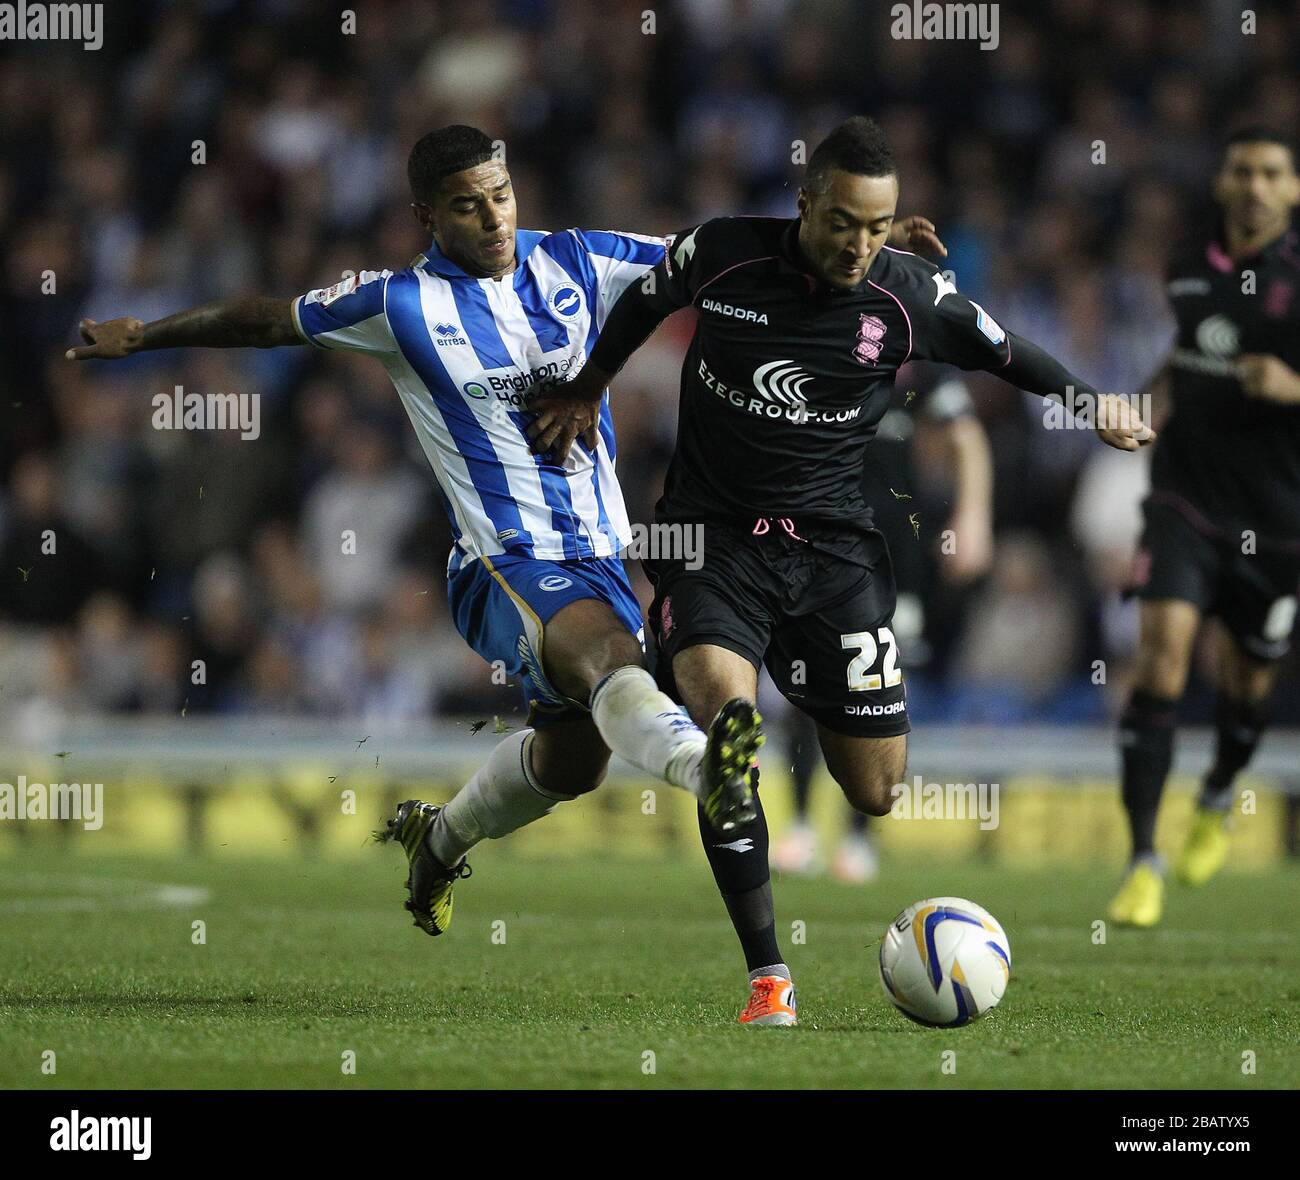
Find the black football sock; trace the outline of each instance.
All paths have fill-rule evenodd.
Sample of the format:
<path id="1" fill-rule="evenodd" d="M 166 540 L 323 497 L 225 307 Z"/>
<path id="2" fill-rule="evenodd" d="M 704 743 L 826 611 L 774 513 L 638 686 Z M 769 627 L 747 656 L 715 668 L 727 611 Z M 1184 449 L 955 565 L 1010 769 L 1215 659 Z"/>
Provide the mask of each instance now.
<path id="1" fill-rule="evenodd" d="M 865 839 L 868 832 L 870 817 L 867 813 L 852 809 L 850 813 L 850 830 L 853 835 Z"/>
<path id="2" fill-rule="evenodd" d="M 1217 740 L 1216 760 L 1205 778 L 1198 801 L 1199 807 L 1226 812 L 1231 806 L 1234 795 L 1234 782 L 1237 774 L 1250 763 L 1268 719 L 1267 702 L 1252 703 L 1221 696 L 1216 710 Z"/>
<path id="3" fill-rule="evenodd" d="M 1134 691 L 1120 721 L 1120 742 L 1122 761 L 1122 800 L 1127 813 L 1132 837 L 1133 860 L 1154 858 L 1154 836 L 1157 814 L 1164 783 L 1171 766 L 1177 702 L 1138 689 Z"/>
<path id="4" fill-rule="evenodd" d="M 791 769 L 794 810 L 796 822 L 807 823 L 811 784 L 819 762 L 819 747 L 814 726 L 806 723 L 801 715 L 792 721 L 791 728 L 793 743 L 791 751 Z"/>
<path id="5" fill-rule="evenodd" d="M 769 839 L 765 815 L 757 790 L 758 774 L 755 770 L 754 780 L 757 815 L 753 823 L 733 832 L 717 833 L 710 824 L 701 806 L 698 810 L 698 821 L 702 842 L 716 882 L 743 950 L 748 971 L 782 963 L 776 939 L 774 912 L 768 857 Z"/>

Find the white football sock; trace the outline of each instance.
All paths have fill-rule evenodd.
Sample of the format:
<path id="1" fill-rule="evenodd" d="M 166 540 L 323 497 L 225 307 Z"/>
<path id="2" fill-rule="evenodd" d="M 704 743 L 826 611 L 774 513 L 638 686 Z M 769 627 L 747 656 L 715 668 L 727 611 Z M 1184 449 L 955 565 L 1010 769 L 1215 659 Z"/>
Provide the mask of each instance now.
<path id="1" fill-rule="evenodd" d="M 649 672 L 637 665 L 627 665 L 607 675 L 593 692 L 591 702 L 592 717 L 601 735 L 612 751 L 645 772 L 686 790 L 699 797 L 701 793 L 701 768 L 708 738 L 680 707 L 658 688 Z"/>
<path id="2" fill-rule="evenodd" d="M 505 738 L 493 749 L 484 765 L 438 814 L 426 835 L 426 845 L 443 865 L 452 866 L 471 848 L 484 839 L 500 838 L 550 813 L 558 802 L 576 797 L 544 790 L 532 770 L 530 756 L 533 729 L 524 729 Z"/>

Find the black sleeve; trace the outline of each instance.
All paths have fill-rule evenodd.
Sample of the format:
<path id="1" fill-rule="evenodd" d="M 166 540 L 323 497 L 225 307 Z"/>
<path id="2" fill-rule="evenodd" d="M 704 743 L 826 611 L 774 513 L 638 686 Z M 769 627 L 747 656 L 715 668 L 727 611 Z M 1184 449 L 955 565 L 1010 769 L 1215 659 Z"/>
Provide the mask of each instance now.
<path id="1" fill-rule="evenodd" d="M 914 358 L 953 364 L 964 370 L 985 370 L 1028 392 L 1063 401 L 1068 399 L 1068 386 L 1073 388 L 1073 406 L 1077 408 L 1081 399 L 1094 399 L 1097 391 L 1032 342 L 1004 329 L 983 307 L 962 295 L 936 267 L 930 277 L 931 285 L 914 303 Z"/>
<path id="2" fill-rule="evenodd" d="M 691 304 L 702 281 L 705 263 L 700 256 L 712 236 L 706 223 L 667 237 L 664 258 L 638 280 L 628 286 L 609 312 L 589 359 L 596 367 L 611 374 L 618 372 L 630 357 L 670 313 Z M 704 244 L 698 240 L 703 230 Z"/>
<path id="3" fill-rule="evenodd" d="M 1023 390 L 1067 403 L 1075 410 L 1080 409 L 1083 400 L 1093 401 L 1097 394 L 1095 388 L 1074 375 L 1047 352 L 1032 342 L 1013 333 L 1008 333 L 1009 361 L 998 370 L 989 370 Z"/>

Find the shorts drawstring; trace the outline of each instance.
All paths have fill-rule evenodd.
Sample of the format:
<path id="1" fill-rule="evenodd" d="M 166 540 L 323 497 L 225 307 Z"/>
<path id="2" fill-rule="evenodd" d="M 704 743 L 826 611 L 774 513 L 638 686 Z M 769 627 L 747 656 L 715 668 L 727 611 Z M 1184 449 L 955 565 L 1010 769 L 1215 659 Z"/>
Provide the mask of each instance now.
<path id="1" fill-rule="evenodd" d="M 790 538 L 803 543 L 807 543 L 805 539 L 799 536 L 795 531 L 793 522 L 790 518 L 770 518 L 758 517 L 752 531 L 752 536 L 764 536 L 770 531 L 772 519 L 778 522 Z"/>

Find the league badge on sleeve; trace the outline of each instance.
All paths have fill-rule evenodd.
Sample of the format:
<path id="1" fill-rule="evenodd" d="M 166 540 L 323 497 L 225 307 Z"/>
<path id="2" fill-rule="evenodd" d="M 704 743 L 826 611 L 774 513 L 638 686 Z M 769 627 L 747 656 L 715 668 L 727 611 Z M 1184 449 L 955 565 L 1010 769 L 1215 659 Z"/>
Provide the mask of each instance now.
<path id="1" fill-rule="evenodd" d="M 317 302 L 322 306 L 326 307 L 339 298 L 356 290 L 360 281 L 360 275 L 351 275 L 337 283 L 320 291 Z"/>

